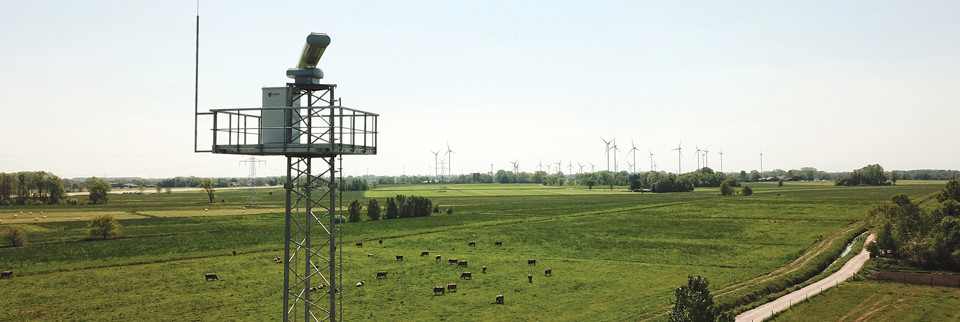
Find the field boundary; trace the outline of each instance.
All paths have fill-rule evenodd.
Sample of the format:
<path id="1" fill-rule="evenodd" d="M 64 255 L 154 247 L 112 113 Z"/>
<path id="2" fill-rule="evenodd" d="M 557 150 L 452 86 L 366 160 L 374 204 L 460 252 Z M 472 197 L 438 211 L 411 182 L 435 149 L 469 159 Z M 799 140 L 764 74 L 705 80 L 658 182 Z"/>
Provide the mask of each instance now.
<path id="1" fill-rule="evenodd" d="M 922 285 L 950 287 L 955 287 L 960 288 L 960 275 L 952 274 L 921 273 L 915 272 L 886 271 L 876 271 L 868 276 L 867 279 L 884 282 L 894 282 L 907 284 Z"/>

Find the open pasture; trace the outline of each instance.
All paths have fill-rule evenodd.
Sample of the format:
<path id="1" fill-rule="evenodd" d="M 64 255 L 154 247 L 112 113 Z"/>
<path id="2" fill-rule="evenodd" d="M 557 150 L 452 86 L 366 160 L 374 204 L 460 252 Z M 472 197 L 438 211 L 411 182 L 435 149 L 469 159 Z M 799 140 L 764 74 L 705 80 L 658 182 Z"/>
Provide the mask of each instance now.
<path id="1" fill-rule="evenodd" d="M 840 287 L 828 290 L 775 316 L 771 321 L 953 321 L 960 320 L 960 311 L 956 311 L 956 304 L 960 302 L 960 289 L 956 288 L 941 287 L 861 280 L 842 284 Z"/>
<path id="2" fill-rule="evenodd" d="M 669 308 L 674 288 L 685 282 L 687 274 L 710 277 L 711 288 L 719 290 L 776 270 L 810 251 L 819 241 L 837 237 L 839 232 L 860 218 L 870 205 L 900 191 L 919 198 L 942 188 L 942 182 L 884 187 L 847 188 L 815 183 L 755 184 L 755 196 L 718 197 L 717 189 L 699 189 L 693 193 L 643 194 L 616 191 L 604 193 L 562 188 L 566 193 L 545 193 L 534 187 L 519 187 L 520 195 L 510 195 L 511 185 L 477 185 L 487 191 L 472 193 L 463 185 L 460 194 L 430 197 L 442 207 L 454 206 L 454 215 L 435 214 L 431 217 L 359 222 L 344 224 L 344 311 L 347 319 L 406 320 L 412 319 L 519 320 L 628 320 L 659 317 Z M 29 246 L 0 248 L 0 269 L 17 271 L 17 277 L 0 281 L 10 293 L 0 304 L 0 320 L 40 317 L 47 319 L 164 319 L 156 314 L 197 319 L 248 318 L 271 319 L 279 316 L 283 267 L 269 259 L 282 256 L 282 213 L 241 213 L 244 192 L 217 194 L 224 202 L 210 206 L 199 193 L 117 196 L 108 204 L 75 207 L 80 211 L 127 211 L 138 214 L 185 211 L 191 216 L 123 219 L 123 238 L 104 241 L 87 240 L 84 222 L 54 222 L 31 224 L 43 229 L 28 233 Z M 396 186 L 365 192 L 380 199 L 397 194 L 420 195 L 439 186 Z M 260 195 L 261 209 L 282 208 L 282 189 Z M 434 296 L 432 286 L 458 283 L 458 291 Z M 213 207 L 236 214 L 203 216 L 196 207 Z M 459 268 L 445 260 L 455 258 L 469 260 L 469 268 Z M 202 273 L 217 272 L 220 281 L 204 282 Z M 344 202 L 365 197 L 360 193 L 345 194 Z M 497 293 L 505 295 L 505 305 L 492 304 Z M 471 279 L 458 278 L 464 270 L 474 273 Z M 387 278 L 376 278 L 377 271 L 388 271 Z M 527 259 L 537 259 L 537 266 L 527 265 Z M 543 275 L 546 268 L 554 270 L 550 278 Z M 361 280 L 367 284 L 361 288 L 352 286 Z M 403 261 L 395 260 L 397 254 L 406 255 Z"/>

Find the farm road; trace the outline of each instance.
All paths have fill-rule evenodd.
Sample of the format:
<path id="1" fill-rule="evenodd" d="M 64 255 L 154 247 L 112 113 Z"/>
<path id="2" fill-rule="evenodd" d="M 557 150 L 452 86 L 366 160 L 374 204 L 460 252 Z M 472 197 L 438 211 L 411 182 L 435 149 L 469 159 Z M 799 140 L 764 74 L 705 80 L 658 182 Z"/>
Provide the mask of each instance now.
<path id="1" fill-rule="evenodd" d="M 765 304 L 736 316 L 736 321 L 740 322 L 745 321 L 749 322 L 756 321 L 758 322 L 770 317 L 775 313 L 785 310 L 794 304 L 803 301 L 810 296 L 818 294 L 824 290 L 837 285 L 855 275 L 869 258 L 869 252 L 864 248 L 861 252 L 851 259 L 839 270 L 833 274 L 819 281 Z M 864 245 L 868 244 L 875 239 L 875 235 L 871 234 L 867 239 Z"/>

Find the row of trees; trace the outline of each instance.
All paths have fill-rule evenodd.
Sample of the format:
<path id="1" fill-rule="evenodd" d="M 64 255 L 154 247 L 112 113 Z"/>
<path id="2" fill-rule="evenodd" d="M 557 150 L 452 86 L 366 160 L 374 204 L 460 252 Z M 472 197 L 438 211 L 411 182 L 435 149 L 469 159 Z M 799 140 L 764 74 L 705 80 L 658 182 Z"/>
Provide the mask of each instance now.
<path id="1" fill-rule="evenodd" d="M 439 205 L 435 204 L 431 199 L 425 197 L 397 195 L 396 198 L 387 198 L 386 203 L 384 219 L 420 217 L 430 216 L 431 212 L 436 213 L 440 212 Z M 381 208 L 377 199 L 369 199 L 366 207 L 368 219 L 372 221 L 381 220 Z M 357 200 L 353 200 L 348 206 L 349 222 L 357 222 L 361 221 L 361 213 L 363 209 L 361 202 Z M 447 214 L 452 214 L 453 210 L 451 207 L 446 210 Z"/>
<path id="2" fill-rule="evenodd" d="M 925 209 L 913 201 L 905 194 L 899 194 L 892 197 L 890 201 L 877 205 L 870 210 L 866 219 L 876 236 L 876 241 L 867 246 L 874 256 L 889 256 L 913 265 L 929 269 L 960 269 L 960 181 L 952 179 L 938 195 L 938 205 L 932 209 Z"/>
<path id="3" fill-rule="evenodd" d="M 64 201 L 66 194 L 62 180 L 57 176 L 47 172 L 41 171 L 32 172 L 0 173 L 0 205 L 8 205 L 17 204 L 21 205 L 58 204 Z"/>

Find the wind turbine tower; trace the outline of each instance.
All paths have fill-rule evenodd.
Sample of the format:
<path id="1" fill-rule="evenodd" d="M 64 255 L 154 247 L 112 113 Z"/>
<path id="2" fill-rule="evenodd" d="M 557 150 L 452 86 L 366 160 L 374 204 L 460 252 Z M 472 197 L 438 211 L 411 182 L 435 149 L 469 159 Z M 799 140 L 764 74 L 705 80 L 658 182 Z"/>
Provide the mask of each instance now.
<path id="1" fill-rule="evenodd" d="M 437 168 L 438 162 L 438 155 L 440 151 L 435 151 L 437 152 L 431 151 L 435 156 L 435 164 L 434 168 L 435 172 L 435 177 L 438 176 L 439 176 L 438 171 L 439 169 Z"/>
<path id="2" fill-rule="evenodd" d="M 636 147 L 632 139 L 631 140 L 632 149 L 627 153 L 632 153 L 633 155 L 633 163 L 631 166 L 631 172 L 635 173 L 637 172 L 636 167 L 636 152 L 641 150 L 636 148 Z"/>
<path id="3" fill-rule="evenodd" d="M 606 144 L 605 151 L 605 155 L 607 162 L 607 171 L 611 170 L 610 169 L 610 152 L 609 154 L 610 149 L 610 145 L 613 141 L 614 140 L 609 141 L 601 137 L 599 138 Z"/>
<path id="4" fill-rule="evenodd" d="M 618 172 L 618 161 L 617 163 L 618 156 L 617 152 L 621 151 L 617 148 L 615 137 L 613 140 L 613 146 L 612 148 L 614 152 L 613 154 L 614 156 L 614 172 Z"/>
<path id="5" fill-rule="evenodd" d="M 720 160 L 721 164 L 720 168 L 720 172 L 723 173 L 723 155 L 724 153 L 722 149 L 721 150 L 718 154 L 720 155 Z"/>
<path id="6" fill-rule="evenodd" d="M 681 140 L 677 148 L 671 150 L 673 151 L 677 151 L 678 153 L 678 170 L 677 175 L 679 176 L 681 172 L 681 162 L 682 150 L 681 146 L 682 144 L 682 140 Z"/>
<path id="7" fill-rule="evenodd" d="M 762 149 L 759 154 L 760 156 L 760 171 L 762 174 L 763 170 L 763 156 Z"/>
<path id="8" fill-rule="evenodd" d="M 451 154 L 456 153 L 450 149 L 449 142 L 447 145 L 446 157 L 447 159 L 447 174 L 453 178 L 451 170 L 452 166 L 451 165 Z"/>

